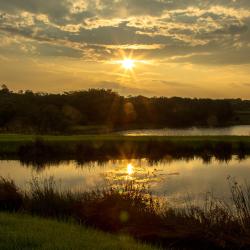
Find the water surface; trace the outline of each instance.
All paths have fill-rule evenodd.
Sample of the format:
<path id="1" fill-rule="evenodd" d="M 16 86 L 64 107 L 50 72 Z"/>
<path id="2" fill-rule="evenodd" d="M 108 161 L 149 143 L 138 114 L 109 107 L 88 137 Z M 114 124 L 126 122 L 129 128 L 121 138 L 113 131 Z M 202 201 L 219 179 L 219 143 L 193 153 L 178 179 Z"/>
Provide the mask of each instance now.
<path id="1" fill-rule="evenodd" d="M 23 165 L 18 161 L 0 161 L 0 176 L 11 178 L 21 187 L 27 189 L 32 178 L 37 177 L 43 179 L 53 176 L 55 180 L 62 189 L 83 190 L 89 190 L 106 186 L 110 184 L 117 184 L 129 180 L 133 180 L 138 183 L 150 184 L 150 188 L 155 195 L 162 196 L 166 196 L 169 201 L 180 205 L 189 195 L 194 201 L 198 201 L 204 198 L 205 193 L 209 191 L 213 192 L 215 196 L 222 198 L 228 199 L 229 195 L 229 191 L 227 178 L 230 176 L 237 179 L 237 181 L 242 182 L 250 180 L 250 158 L 246 158 L 245 160 L 239 161 L 235 155 L 232 159 L 228 162 L 222 162 L 213 158 L 210 163 L 205 163 L 200 159 L 196 158 L 188 161 L 184 160 L 176 160 L 166 159 L 156 164 L 152 164 L 147 159 L 133 160 L 116 160 L 108 161 L 102 164 L 94 162 L 78 165 L 75 161 L 63 162 L 59 164 L 49 164 L 42 168 L 38 168 L 34 166 Z"/>
<path id="2" fill-rule="evenodd" d="M 234 126 L 222 128 L 200 128 L 196 127 L 180 129 L 169 128 L 159 129 L 153 129 L 131 130 L 119 132 L 119 134 L 125 135 L 128 136 L 250 136 L 250 125 L 243 125 L 239 126 Z"/>

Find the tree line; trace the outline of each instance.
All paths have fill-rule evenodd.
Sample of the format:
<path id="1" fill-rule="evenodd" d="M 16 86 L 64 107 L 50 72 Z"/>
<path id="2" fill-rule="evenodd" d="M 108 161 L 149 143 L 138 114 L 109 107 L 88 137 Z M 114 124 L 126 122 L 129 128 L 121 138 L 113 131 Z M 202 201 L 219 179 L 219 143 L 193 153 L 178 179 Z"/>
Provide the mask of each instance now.
<path id="1" fill-rule="evenodd" d="M 241 109 L 250 110 L 250 101 L 243 101 L 239 99 L 232 100 L 228 99 L 221 100 L 205 99 L 197 99 L 174 97 L 170 98 L 164 97 L 153 97 L 135 96 L 124 97 L 111 90 L 101 89 L 92 89 L 79 91 L 65 92 L 60 94 L 42 93 L 35 93 L 31 91 L 24 91 L 14 92 L 8 89 L 4 84 L 0 90 L 0 132 L 55 133 L 53 132 L 63 133 L 71 132 L 75 128 L 79 128 L 89 126 L 104 126 L 113 129 L 144 128 L 161 127 L 217 126 L 225 126 L 237 121 L 235 114 L 237 109 Z"/>

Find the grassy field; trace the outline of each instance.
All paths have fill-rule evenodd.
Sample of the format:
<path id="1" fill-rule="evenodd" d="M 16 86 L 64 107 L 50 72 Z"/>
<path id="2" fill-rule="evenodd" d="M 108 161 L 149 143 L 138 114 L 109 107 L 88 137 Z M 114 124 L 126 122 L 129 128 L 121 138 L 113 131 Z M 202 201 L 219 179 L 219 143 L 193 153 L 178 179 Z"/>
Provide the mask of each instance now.
<path id="1" fill-rule="evenodd" d="M 140 250 L 152 250 L 156 248 L 140 244 L 136 242 L 132 239 L 126 236 L 117 236 L 100 232 L 92 229 L 88 229 L 71 223 L 66 223 L 24 215 L 18 214 L 0 213 L 0 249 L 3 250 L 40 249 L 53 250 L 57 249 L 64 250 L 62 249 L 69 250 L 85 249 L 94 250 L 102 249 L 113 250 L 122 249 L 133 250 L 131 249 Z"/>
<path id="2" fill-rule="evenodd" d="M 33 141 L 38 138 L 42 139 L 46 141 L 55 142 L 64 142 L 99 141 L 136 141 L 134 142 L 141 141 L 168 141 L 179 142 L 177 141 L 184 142 L 194 142 L 211 141 L 211 142 L 215 141 L 237 142 L 241 141 L 250 143 L 250 136 L 125 136 L 112 134 L 106 135 L 48 135 L 36 135 L 14 134 L 0 134 L 0 143 L 9 142 L 29 142 Z"/>

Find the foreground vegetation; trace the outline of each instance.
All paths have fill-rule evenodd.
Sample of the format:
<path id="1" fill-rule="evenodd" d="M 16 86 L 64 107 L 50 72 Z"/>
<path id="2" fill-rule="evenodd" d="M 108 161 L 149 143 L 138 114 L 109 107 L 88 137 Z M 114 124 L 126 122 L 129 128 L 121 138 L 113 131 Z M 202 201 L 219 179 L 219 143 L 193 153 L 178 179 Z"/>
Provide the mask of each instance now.
<path id="1" fill-rule="evenodd" d="M 23 249 L 44 250 L 54 250 L 58 249 L 63 250 L 67 250 L 71 249 L 78 250 L 115 250 L 119 249 L 124 250 L 152 250 L 156 248 L 137 243 L 132 239 L 128 237 L 120 235 L 117 236 L 78 226 L 78 225 L 72 223 L 59 222 L 54 220 L 44 219 L 23 214 L 17 214 L 3 213 L 0 213 L 0 250 L 19 250 Z"/>
<path id="2" fill-rule="evenodd" d="M 55 218 L 61 220 L 72 219 L 82 225 L 89 226 L 108 232 L 119 234 L 128 234 L 139 240 L 150 243 L 160 245 L 166 248 L 177 249 L 250 249 L 250 189 L 248 185 L 241 186 L 233 180 L 229 180 L 231 193 L 232 203 L 228 204 L 222 200 L 218 200 L 209 195 L 205 200 L 203 206 L 198 206 L 188 203 L 186 207 L 182 208 L 177 208 L 171 207 L 167 204 L 159 203 L 159 200 L 151 195 L 148 189 L 143 186 L 138 186 L 131 182 L 127 183 L 122 186 L 114 187 L 108 187 L 103 190 L 98 190 L 91 192 L 74 193 L 70 191 L 64 192 L 60 191 L 55 185 L 52 179 L 41 182 L 35 179 L 31 183 L 30 190 L 26 192 L 19 189 L 12 181 L 2 179 L 0 183 L 0 210 L 7 211 L 23 212 L 39 216 Z"/>

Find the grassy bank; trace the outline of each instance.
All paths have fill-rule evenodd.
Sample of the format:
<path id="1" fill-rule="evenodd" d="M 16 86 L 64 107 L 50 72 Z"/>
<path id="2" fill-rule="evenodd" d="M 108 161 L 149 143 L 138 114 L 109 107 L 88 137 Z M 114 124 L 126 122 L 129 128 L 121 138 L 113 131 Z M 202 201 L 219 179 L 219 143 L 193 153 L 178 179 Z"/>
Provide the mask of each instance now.
<path id="1" fill-rule="evenodd" d="M 11 142 L 16 142 L 16 143 L 20 142 L 22 143 L 35 141 L 38 138 L 42 139 L 49 142 L 80 142 L 85 141 L 89 142 L 102 141 L 106 141 L 110 142 L 117 141 L 127 141 L 137 142 L 144 141 L 142 142 L 153 141 L 165 141 L 180 142 L 197 143 L 205 141 L 216 142 L 220 141 L 233 142 L 246 142 L 250 143 L 250 136 L 125 136 L 112 134 L 106 135 L 36 135 L 14 134 L 0 134 L 0 143 Z"/>
<path id="2" fill-rule="evenodd" d="M 90 229 L 85 228 L 72 223 L 66 223 L 53 220 L 39 218 L 21 214 L 0 213 L 0 250 L 19 250 L 23 249 L 44 250 L 54 250 L 58 249 L 63 250 L 63 249 L 67 250 L 71 249 L 78 250 L 86 249 L 87 250 L 102 250 L 106 249 L 115 250 L 119 249 L 130 250 L 132 249 L 137 250 L 152 250 L 157 248 L 155 248 L 137 243 L 131 238 L 123 236 L 117 236 Z"/>
<path id="3" fill-rule="evenodd" d="M 208 195 L 204 201 L 204 205 L 199 207 L 188 203 L 185 207 L 181 208 L 170 207 L 168 204 L 160 204 L 157 198 L 153 197 L 145 186 L 138 186 L 131 182 L 127 183 L 122 186 L 89 192 L 73 192 L 69 191 L 65 192 L 60 191 L 51 180 L 40 182 L 34 180 L 28 193 L 21 190 L 12 182 L 7 180 L 2 179 L 0 183 L 0 210 L 5 211 L 21 211 L 30 214 L 59 219 L 59 220 L 72 219 L 79 224 L 99 229 L 103 231 L 114 233 L 118 235 L 123 234 L 129 235 L 139 240 L 153 244 L 159 244 L 165 248 L 178 249 L 250 249 L 250 190 L 249 186 L 241 186 L 233 180 L 230 181 L 230 185 L 232 204 L 227 204 L 222 200 L 218 200 Z"/>

